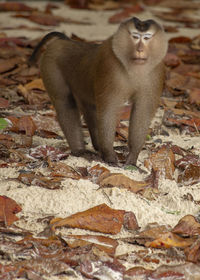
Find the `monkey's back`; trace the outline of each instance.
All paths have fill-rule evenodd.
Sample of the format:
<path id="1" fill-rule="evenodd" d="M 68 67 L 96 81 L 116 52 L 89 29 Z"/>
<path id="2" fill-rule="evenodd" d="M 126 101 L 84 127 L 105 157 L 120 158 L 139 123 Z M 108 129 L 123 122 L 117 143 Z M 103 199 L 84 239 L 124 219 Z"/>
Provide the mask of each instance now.
<path id="1" fill-rule="evenodd" d="M 60 75 L 64 75 L 63 78 L 70 88 L 71 91 L 74 96 L 82 97 L 84 99 L 90 100 L 90 101 L 94 99 L 94 92 L 93 88 L 95 72 L 95 68 L 96 60 L 95 58 L 98 51 L 99 45 L 81 42 L 77 42 L 70 40 L 65 40 L 57 39 L 49 44 L 47 48 L 42 57 L 40 64 L 41 74 L 44 81 L 45 79 L 46 73 L 53 72 L 55 68 L 60 70 Z"/>

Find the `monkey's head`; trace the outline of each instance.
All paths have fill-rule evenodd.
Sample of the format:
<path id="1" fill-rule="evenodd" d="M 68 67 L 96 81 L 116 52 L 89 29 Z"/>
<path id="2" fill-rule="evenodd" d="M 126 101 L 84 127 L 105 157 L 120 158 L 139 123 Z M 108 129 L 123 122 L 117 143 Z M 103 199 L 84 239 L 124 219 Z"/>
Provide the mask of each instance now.
<path id="1" fill-rule="evenodd" d="M 129 66 L 134 65 L 149 65 L 153 67 L 160 63 L 166 54 L 168 46 L 164 30 L 157 22 L 151 19 L 143 21 L 135 17 L 134 17 L 124 22 L 122 22 L 118 30 L 114 35 L 112 44 L 113 50 L 115 54 L 120 60 L 124 64 Z"/>

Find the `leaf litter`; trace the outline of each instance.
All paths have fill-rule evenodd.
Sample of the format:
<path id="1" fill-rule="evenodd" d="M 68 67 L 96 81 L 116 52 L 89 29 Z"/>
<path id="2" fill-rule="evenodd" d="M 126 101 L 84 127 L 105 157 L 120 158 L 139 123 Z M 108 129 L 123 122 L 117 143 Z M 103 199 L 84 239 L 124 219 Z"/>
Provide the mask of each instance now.
<path id="1" fill-rule="evenodd" d="M 200 226 L 197 218 L 192 215 L 183 216 L 175 227 L 155 225 L 145 229 L 139 229 L 140 221 L 133 212 L 112 208 L 104 204 L 99 204 L 84 211 L 78 212 L 60 220 L 53 220 L 48 226 L 51 235 L 41 238 L 33 237 L 31 231 L 24 231 L 24 239 L 18 241 L 13 237 L 21 230 L 10 225 L 17 220 L 24 219 L 20 211 L 24 208 L 8 198 L 1 195 L 2 201 L 0 205 L 1 227 L 0 247 L 1 255 L 7 261 L 0 264 L 0 270 L 5 280 L 12 276 L 33 279 L 41 279 L 45 276 L 61 275 L 66 274 L 73 276 L 95 279 L 138 279 L 137 276 L 149 279 L 191 279 L 195 275 L 199 276 L 199 230 Z M 120 195 L 131 193 L 150 203 L 151 199 L 157 200 L 162 194 L 159 183 L 161 179 L 175 181 L 180 186 L 195 187 L 199 182 L 199 156 L 191 150 L 183 149 L 170 143 L 166 145 L 148 145 L 149 154 L 145 162 L 149 174 L 144 178 L 140 169 L 131 171 L 141 173 L 142 180 L 135 179 L 120 172 L 113 172 L 99 163 L 90 167 L 69 165 L 66 160 L 69 156 L 69 152 L 61 147 L 54 147 L 50 145 L 35 145 L 33 139 L 46 128 L 39 120 L 45 117 L 49 126 L 44 134 L 40 134 L 43 138 L 50 139 L 49 133 L 56 133 L 54 124 L 55 113 L 38 116 L 29 111 L 34 108 L 47 109 L 52 110 L 48 97 L 40 79 L 37 68 L 28 68 L 26 62 L 38 40 L 32 41 L 25 38 L 8 37 L 4 35 L 0 39 L 0 58 L 2 62 L 0 74 L 1 88 L 12 87 L 16 95 L 20 95 L 22 99 L 8 99 L 6 95 L 2 96 L 0 100 L 2 119 L 10 121 L 9 125 L 1 128 L 0 149 L 3 159 L 0 166 L 6 168 L 17 164 L 21 168 L 15 181 L 18 181 L 28 188 L 34 186 L 47 188 L 52 193 L 62 189 L 63 183 L 67 178 L 79 181 L 90 182 L 97 186 L 98 191 L 118 189 Z M 199 135 L 199 40 L 198 36 L 191 38 L 179 36 L 170 41 L 168 57 L 165 62 L 168 69 L 166 80 L 165 114 L 162 125 L 168 128 L 178 128 L 181 133 L 188 133 L 191 137 Z M 0 9 L 20 11 L 19 17 L 30 19 L 41 24 L 56 25 L 63 21 L 75 24 L 91 23 L 54 16 L 51 10 L 55 7 L 48 7 L 43 11 L 38 11 L 34 8 L 28 8 L 19 3 L 12 6 L 4 2 Z M 113 23 L 143 10 L 138 5 L 136 0 L 133 6 L 126 1 L 110 1 L 109 5 L 104 1 L 77 1 L 69 2 L 79 8 L 99 10 L 122 8 L 122 13 L 118 9 L 115 15 L 109 19 Z M 177 7 L 171 7 L 172 11 L 167 14 L 155 12 L 158 17 L 162 17 L 168 21 L 172 19 L 190 28 L 195 28 L 199 26 L 198 21 L 192 20 L 190 12 L 186 15 L 185 10 L 187 1 L 180 1 L 182 9 L 177 18 Z M 140 251 L 132 251 L 132 255 L 137 256 L 131 261 L 132 266 L 127 269 L 124 263 L 123 256 L 116 256 L 116 251 L 120 242 L 139 245 Z M 60 227 L 84 228 L 92 234 L 80 235 L 67 235 L 57 232 Z M 121 142 L 122 148 L 127 139 L 127 126 L 120 122 L 117 131 L 116 139 Z M 19 106 L 24 109 L 23 115 L 4 110 L 13 108 Z M 172 5 L 164 1 L 144 1 L 148 5 Z M 123 121 L 127 122 L 130 112 L 130 107 L 120 116 Z M 131 237 L 122 239 L 117 236 L 122 231 L 131 233 Z M 17 140 L 17 136 L 26 139 L 24 147 Z M 161 265 L 160 259 L 161 255 L 166 256 L 166 265 Z M 169 262 L 181 261 L 181 265 L 169 266 Z M 46 168 L 44 173 L 37 170 L 38 164 Z M 151 256 L 146 253 L 145 248 L 151 248 Z M 153 268 L 153 264 L 160 264 L 159 268 Z M 112 232 L 112 238 L 104 235 Z M 127 253 L 126 260 L 131 257 L 131 253 Z M 173 107 L 170 103 L 171 99 L 175 100 Z M 159 252 L 160 248 L 165 251 L 163 255 Z M 19 211 L 19 219 L 15 216 Z M 127 169 L 126 174 L 132 174 Z M 194 198 L 191 202 L 198 202 Z M 142 267 L 137 267 L 140 262 Z M 150 265 L 151 269 L 145 269 Z"/>

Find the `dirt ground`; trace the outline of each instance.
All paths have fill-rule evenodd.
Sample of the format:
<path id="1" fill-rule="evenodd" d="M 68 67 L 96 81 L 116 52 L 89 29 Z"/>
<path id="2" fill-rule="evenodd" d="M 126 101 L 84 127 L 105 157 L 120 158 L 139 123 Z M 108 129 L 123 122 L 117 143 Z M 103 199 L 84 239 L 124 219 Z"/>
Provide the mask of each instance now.
<path id="1" fill-rule="evenodd" d="M 159 179 L 159 195 L 153 200 L 147 200 L 141 196 L 118 188 L 99 189 L 98 185 L 88 180 L 81 179 L 75 180 L 67 178 L 62 181 L 62 188 L 57 190 L 49 190 L 33 185 L 28 187 L 21 182 L 7 180 L 18 177 L 20 168 L 12 167 L 0 168 L 0 195 L 5 195 L 13 199 L 22 207 L 22 211 L 17 215 L 20 219 L 15 224 L 24 229 L 31 231 L 36 235 L 44 229 L 44 224 L 37 221 L 47 216 L 66 217 L 77 212 L 86 210 L 97 205 L 104 203 L 115 209 L 119 209 L 133 212 L 137 219 L 139 225 L 142 229 L 149 223 L 167 224 L 174 227 L 183 216 L 190 214 L 195 216 L 199 215 L 199 206 L 192 201 L 188 200 L 183 201 L 183 195 L 191 194 L 195 200 L 200 200 L 200 183 L 190 186 L 178 186 L 176 181 L 163 178 Z M 29 31 L 22 29 L 8 30 L 4 31 L 9 36 L 25 36 L 29 38 L 36 38 L 41 37 L 50 31 L 55 30 L 64 32 L 69 36 L 73 33 L 85 39 L 92 40 L 102 40 L 114 33 L 118 25 L 114 24 L 108 24 L 108 18 L 117 11 L 102 11 L 74 10 L 61 3 L 56 4 L 60 7 L 53 13 L 78 20 L 91 22 L 91 25 L 79 25 L 62 23 L 56 28 L 46 28 L 47 32 L 41 31 Z M 200 140 L 199 135 L 193 136 L 180 134 L 179 129 L 170 129 L 166 128 L 170 136 L 157 135 L 145 143 L 149 143 L 159 141 L 162 143 L 170 142 L 183 148 L 188 149 L 192 147 L 195 154 L 200 155 Z M 130 178 L 136 180 L 143 180 L 147 175 L 137 170 L 126 170 L 123 166 L 119 167 L 112 167 L 104 163 L 95 160 L 89 161 L 80 157 L 70 156 L 63 162 L 73 167 L 81 166 L 86 167 L 94 166 L 99 163 L 107 168 L 112 172 L 125 174 Z M 23 24 L 30 26 L 40 26 L 23 19 L 10 17 L 11 13 L 1 13 L 0 18 L 0 27 L 6 27 Z M 59 148 L 67 144 L 65 140 L 59 140 L 42 138 L 38 136 L 33 136 L 33 146 L 48 145 Z M 139 246 L 120 241 L 117 250 L 116 255 L 121 255 L 135 250 L 139 250 Z M 192 38 L 200 33 L 198 29 L 179 28 L 179 33 L 167 33 L 168 38 L 180 35 L 185 35 Z M 62 228 L 56 231 L 59 232 L 64 236 L 68 234 L 93 234 L 85 230 Z M 149 174 L 149 170 L 144 167 L 144 161 L 148 156 L 148 149 L 143 149 L 140 154 L 137 165 Z M 160 106 L 152 123 L 152 128 L 161 124 L 164 112 Z M 158 264 L 152 262 L 139 264 L 149 269 L 154 269 L 159 265 L 166 264 L 166 259 L 162 258 Z M 45 279 L 84 279 L 81 275 L 76 276 L 48 277 Z M 131 233 L 123 229 L 120 233 L 113 237 L 116 239 L 121 238 L 131 237 Z M 141 19 L 152 18 L 151 9 L 139 15 Z M 28 5 L 44 6 L 47 2 L 41 2 L 27 1 Z M 46 166 L 37 170 L 44 174 L 48 173 Z M 180 259 L 179 261 L 175 260 L 171 265 L 180 264 L 185 262 Z M 92 147 L 88 136 L 86 134 L 86 140 L 90 149 Z M 20 108 L 14 108 L 21 115 L 25 114 Z M 127 259 L 126 267 L 131 268 L 131 264 Z M 154 249 L 149 249 L 149 254 L 155 254 Z M 60 135 L 63 135 L 58 125 L 57 130 Z M 44 112 L 34 112 L 34 115 L 41 114 Z"/>

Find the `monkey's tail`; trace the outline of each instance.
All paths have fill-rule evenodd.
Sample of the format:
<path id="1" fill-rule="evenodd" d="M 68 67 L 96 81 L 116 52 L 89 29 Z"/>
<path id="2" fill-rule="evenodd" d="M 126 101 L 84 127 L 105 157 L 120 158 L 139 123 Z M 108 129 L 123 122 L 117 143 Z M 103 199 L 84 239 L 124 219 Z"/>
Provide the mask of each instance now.
<path id="1" fill-rule="evenodd" d="M 50 40 L 56 37 L 60 39 L 66 40 L 70 40 L 71 39 L 64 34 L 65 33 L 57 32 L 51 32 L 47 34 L 38 44 L 34 50 L 28 61 L 28 63 L 30 66 L 34 64 L 37 60 L 40 52 L 41 47 L 44 45 Z"/>

